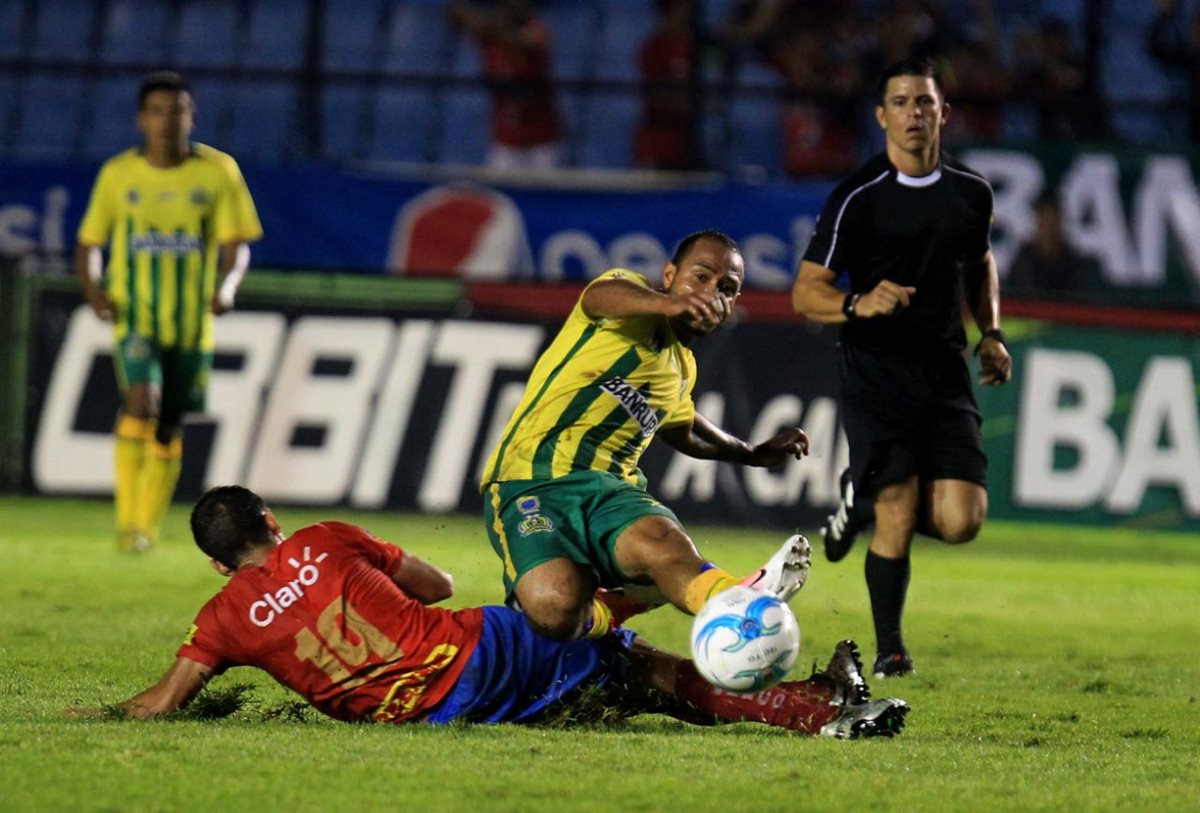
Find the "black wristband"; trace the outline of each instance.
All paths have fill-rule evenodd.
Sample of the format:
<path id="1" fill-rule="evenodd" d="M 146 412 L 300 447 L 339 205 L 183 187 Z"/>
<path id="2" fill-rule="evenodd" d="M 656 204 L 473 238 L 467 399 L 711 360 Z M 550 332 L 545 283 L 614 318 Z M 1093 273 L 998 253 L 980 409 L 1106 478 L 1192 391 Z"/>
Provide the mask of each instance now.
<path id="1" fill-rule="evenodd" d="M 842 311 L 848 321 L 852 321 L 858 318 L 855 309 L 855 307 L 862 294 L 847 294 L 843 302 Z"/>
<path id="2" fill-rule="evenodd" d="M 978 355 L 981 349 L 984 340 L 991 338 L 998 341 L 1007 348 L 1006 338 L 1002 329 L 998 328 L 993 328 L 983 331 L 980 341 L 974 348 L 974 354 Z"/>

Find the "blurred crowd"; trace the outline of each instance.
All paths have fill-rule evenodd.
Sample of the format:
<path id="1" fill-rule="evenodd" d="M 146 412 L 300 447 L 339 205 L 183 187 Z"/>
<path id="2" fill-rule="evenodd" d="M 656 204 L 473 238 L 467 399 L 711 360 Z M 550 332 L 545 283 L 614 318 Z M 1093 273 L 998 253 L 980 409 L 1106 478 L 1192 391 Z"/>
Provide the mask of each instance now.
<path id="1" fill-rule="evenodd" d="M 1085 141 L 1110 138 L 1109 116 L 1085 47 L 1084 22 L 1050 15 L 999 20 L 994 0 L 971 0 L 948 15 L 945 0 L 880 0 L 844 0 L 734 0 L 725 19 L 705 28 L 698 0 L 655 0 L 657 26 L 640 45 L 639 67 L 642 84 L 642 114 L 634 142 L 634 162 L 640 167 L 678 170 L 704 167 L 699 121 L 711 104 L 704 89 L 715 81 L 747 88 L 741 77 L 753 69 L 775 81 L 749 90 L 782 98 L 780 127 L 783 168 L 794 177 L 835 176 L 848 170 L 879 144 L 872 111 L 875 78 L 885 66 L 905 56 L 922 55 L 939 59 L 954 112 L 948 121 L 947 144 L 1005 140 L 1016 108 L 1026 123 L 1023 135 L 1044 142 Z M 554 165 L 563 131 L 553 88 L 552 37 L 533 0 L 455 3 L 450 15 L 459 28 L 479 40 L 493 97 L 493 162 L 502 165 Z M 1167 70 L 1176 70 L 1190 82 L 1190 120 L 1193 137 L 1200 138 L 1200 11 L 1189 15 L 1177 0 L 1158 0 L 1157 15 L 1146 37 L 1146 54 Z"/>

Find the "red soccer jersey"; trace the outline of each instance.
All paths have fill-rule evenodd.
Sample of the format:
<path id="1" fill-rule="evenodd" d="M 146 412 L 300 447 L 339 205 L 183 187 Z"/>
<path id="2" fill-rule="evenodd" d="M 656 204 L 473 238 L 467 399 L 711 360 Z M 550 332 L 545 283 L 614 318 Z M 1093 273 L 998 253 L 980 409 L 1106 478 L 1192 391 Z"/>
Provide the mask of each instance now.
<path id="1" fill-rule="evenodd" d="M 435 705 L 451 690 L 480 638 L 484 616 L 478 607 L 456 611 L 425 606 L 403 592 L 390 577 L 404 557 L 403 551 L 352 525 L 330 521 L 302 529 L 275 548 L 263 566 L 239 569 L 226 586 L 202 608 L 177 654 L 220 670 L 244 664 L 261 668 L 329 716 L 342 720 L 396 722 L 418 715 Z"/>

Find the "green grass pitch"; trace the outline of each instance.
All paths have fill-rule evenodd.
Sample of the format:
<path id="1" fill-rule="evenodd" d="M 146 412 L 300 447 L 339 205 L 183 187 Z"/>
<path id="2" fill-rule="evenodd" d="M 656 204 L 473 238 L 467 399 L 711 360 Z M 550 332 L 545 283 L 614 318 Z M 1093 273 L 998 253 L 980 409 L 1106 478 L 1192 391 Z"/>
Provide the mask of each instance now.
<path id="1" fill-rule="evenodd" d="M 1048 810 L 1196 810 L 1200 780 L 1200 539 L 1179 534 L 991 523 L 974 544 L 956 549 L 926 541 L 916 544 L 906 632 L 919 671 L 911 678 L 871 682 L 875 695 L 902 695 L 913 707 L 907 730 L 895 740 L 826 741 L 748 724 L 706 729 L 648 715 L 620 724 L 584 724 L 560 728 L 355 726 L 295 712 L 292 695 L 253 670 L 234 670 L 212 685 L 250 684 L 253 703 L 226 719 L 142 722 L 79 720 L 64 715 L 66 707 L 118 702 L 158 678 L 200 604 L 223 583 L 186 537 L 186 509 L 174 507 L 161 548 L 142 558 L 115 553 L 107 502 L 0 497 L 0 810 L 276 810 L 553 811 Z M 459 582 L 452 606 L 494 602 L 500 598 L 499 567 L 475 518 L 282 509 L 277 512 L 286 530 L 326 517 L 355 521 L 453 571 Z M 808 585 L 793 601 L 805 637 L 798 673 L 825 659 L 838 638 L 853 637 L 874 655 L 859 546 L 837 566 L 818 558 Z M 699 548 L 731 571 L 750 570 L 778 545 L 780 533 L 692 527 Z M 650 639 L 677 652 L 685 649 L 689 619 L 666 607 L 633 625 Z"/>

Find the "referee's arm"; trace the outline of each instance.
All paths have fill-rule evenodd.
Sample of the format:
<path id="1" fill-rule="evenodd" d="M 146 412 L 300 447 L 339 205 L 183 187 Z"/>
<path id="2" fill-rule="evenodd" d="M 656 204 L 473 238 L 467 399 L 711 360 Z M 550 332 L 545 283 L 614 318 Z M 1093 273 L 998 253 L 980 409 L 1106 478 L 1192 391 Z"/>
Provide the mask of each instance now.
<path id="1" fill-rule="evenodd" d="M 1000 302 L 997 266 L 990 248 L 974 266 L 964 269 L 964 281 L 967 303 L 982 337 L 977 349 L 980 361 L 979 383 L 987 385 L 1001 385 L 1007 383 L 1012 375 L 1012 359 L 1005 344 L 1000 319 Z"/>
<path id="2" fill-rule="evenodd" d="M 853 318 L 871 318 L 888 315 L 903 307 L 907 307 L 916 291 L 915 287 L 903 286 L 889 280 L 880 281 L 871 291 L 859 294 L 842 292 L 834 284 L 837 274 L 830 269 L 805 259 L 800 266 L 792 292 L 793 309 L 811 321 L 822 323 L 841 323 Z"/>

